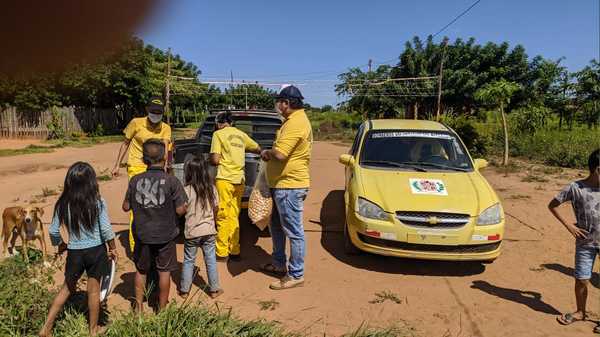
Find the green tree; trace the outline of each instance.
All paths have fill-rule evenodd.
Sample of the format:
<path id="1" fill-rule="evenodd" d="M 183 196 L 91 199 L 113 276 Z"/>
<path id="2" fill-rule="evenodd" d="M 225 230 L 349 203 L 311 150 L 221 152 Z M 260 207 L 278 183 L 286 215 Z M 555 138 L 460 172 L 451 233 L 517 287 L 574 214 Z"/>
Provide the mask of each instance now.
<path id="1" fill-rule="evenodd" d="M 503 80 L 499 80 L 485 85 L 475 93 L 475 99 L 491 106 L 498 107 L 501 115 L 504 135 L 504 154 L 503 165 L 508 165 L 509 151 L 508 127 L 505 112 L 505 107 L 509 105 L 512 97 L 520 88 L 519 84 Z"/>
<path id="2" fill-rule="evenodd" d="M 581 111 L 581 116 L 582 122 L 586 123 L 589 128 L 597 126 L 600 120 L 600 113 L 598 105 L 600 100 L 600 65 L 597 60 L 592 60 L 589 65 L 574 75 L 577 81 L 575 85 L 576 100 L 577 104 Z"/>
<path id="3" fill-rule="evenodd" d="M 328 112 L 333 110 L 333 107 L 330 105 L 326 104 L 321 107 L 321 112 Z"/>

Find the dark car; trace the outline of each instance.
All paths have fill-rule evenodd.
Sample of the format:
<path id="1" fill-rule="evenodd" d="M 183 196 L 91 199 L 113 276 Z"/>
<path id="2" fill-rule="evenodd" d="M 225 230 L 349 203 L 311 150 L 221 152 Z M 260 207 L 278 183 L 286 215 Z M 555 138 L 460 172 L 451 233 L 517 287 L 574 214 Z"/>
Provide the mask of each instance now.
<path id="1" fill-rule="evenodd" d="M 264 149 L 268 149 L 272 147 L 277 131 L 280 127 L 283 121 L 282 117 L 276 112 L 267 110 L 229 110 L 232 114 L 234 126 L 248 134 L 253 139 Z M 194 156 L 200 156 L 208 159 L 212 139 L 212 135 L 215 130 L 215 117 L 220 111 L 213 111 L 205 120 L 203 124 L 198 130 L 194 139 L 175 140 L 174 145 L 174 162 L 173 169 L 176 176 L 183 182 L 183 166 L 185 162 Z M 243 201 L 245 205 L 251 192 L 259 169 L 260 157 L 254 154 L 246 153 L 245 162 L 245 182 L 246 186 Z M 211 174 L 216 176 L 216 168 L 211 166 L 212 170 Z"/>

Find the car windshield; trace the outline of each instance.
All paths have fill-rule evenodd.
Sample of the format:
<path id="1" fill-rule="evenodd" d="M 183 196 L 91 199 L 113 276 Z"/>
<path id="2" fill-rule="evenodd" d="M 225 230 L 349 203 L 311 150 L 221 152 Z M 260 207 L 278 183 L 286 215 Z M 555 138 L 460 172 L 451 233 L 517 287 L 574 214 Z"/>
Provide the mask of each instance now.
<path id="1" fill-rule="evenodd" d="M 406 130 L 378 130 L 370 132 L 366 135 L 361 153 L 360 163 L 365 166 L 390 168 L 404 170 L 414 170 L 416 166 L 421 171 L 472 171 L 472 165 L 465 149 L 462 144 L 455 135 L 449 132 L 441 132 Z"/>

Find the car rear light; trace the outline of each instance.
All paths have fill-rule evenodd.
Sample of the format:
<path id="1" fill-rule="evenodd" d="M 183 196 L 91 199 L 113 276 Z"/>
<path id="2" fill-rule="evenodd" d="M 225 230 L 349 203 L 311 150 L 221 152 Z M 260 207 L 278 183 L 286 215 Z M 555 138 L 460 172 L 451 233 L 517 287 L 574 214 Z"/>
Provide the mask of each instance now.
<path id="1" fill-rule="evenodd" d="M 493 241 L 500 240 L 500 234 L 494 234 L 496 235 L 491 235 L 487 237 L 488 242 L 489 241 Z"/>

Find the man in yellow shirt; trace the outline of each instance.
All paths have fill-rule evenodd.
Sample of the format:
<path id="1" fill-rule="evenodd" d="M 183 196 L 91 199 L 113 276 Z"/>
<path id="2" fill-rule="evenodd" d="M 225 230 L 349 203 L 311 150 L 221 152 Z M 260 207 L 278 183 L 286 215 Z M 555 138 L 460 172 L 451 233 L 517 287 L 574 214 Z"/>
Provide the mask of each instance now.
<path id="1" fill-rule="evenodd" d="M 128 151 L 127 170 L 129 180 L 134 176 L 145 172 L 147 167 L 143 160 L 143 143 L 149 139 L 162 139 L 165 143 L 166 149 L 170 149 L 171 139 L 171 130 L 170 126 L 162 121 L 164 110 L 164 104 L 161 97 L 155 96 L 150 101 L 146 107 L 147 117 L 133 118 L 124 130 L 125 139 L 120 148 L 116 163 L 112 172 L 113 176 L 119 176 L 119 166 L 122 161 L 124 156 Z M 135 244 L 131 228 L 133 216 L 130 212 L 130 227 L 129 238 L 130 246 L 132 253 Z"/>
<path id="2" fill-rule="evenodd" d="M 223 112 L 217 115 L 215 119 L 217 130 L 213 133 L 211 147 L 211 164 L 218 167 L 216 178 L 216 186 L 219 196 L 219 209 L 217 215 L 217 231 L 216 254 L 218 260 L 225 261 L 229 258 L 236 260 L 240 260 L 239 227 L 239 216 L 241 208 L 241 201 L 245 187 L 245 152 L 260 154 L 261 149 L 258 144 L 242 131 L 234 127 L 231 112 Z"/>
<path id="3" fill-rule="evenodd" d="M 260 266 L 265 271 L 279 275 L 284 277 L 270 285 L 271 289 L 276 290 L 287 289 L 304 285 L 304 272 L 305 238 L 303 224 L 303 204 L 308 192 L 310 184 L 309 167 L 313 140 L 311 124 L 303 108 L 303 97 L 299 89 L 293 86 L 286 86 L 276 97 L 276 108 L 285 119 L 277 135 L 272 149 L 262 151 L 261 156 L 263 160 L 268 161 L 267 168 L 267 178 L 274 204 L 270 227 L 273 246 L 272 263 Z M 289 264 L 286 258 L 285 251 L 286 237 L 290 242 L 290 253 Z"/>

